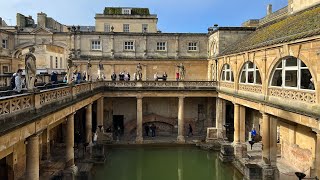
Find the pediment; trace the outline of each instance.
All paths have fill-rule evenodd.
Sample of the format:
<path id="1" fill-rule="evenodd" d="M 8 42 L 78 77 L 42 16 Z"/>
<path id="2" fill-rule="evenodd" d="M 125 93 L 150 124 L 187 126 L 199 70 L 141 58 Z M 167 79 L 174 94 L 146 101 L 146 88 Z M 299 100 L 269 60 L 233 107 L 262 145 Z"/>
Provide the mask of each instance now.
<path id="1" fill-rule="evenodd" d="M 29 33 L 34 34 L 53 34 L 49 29 L 41 27 L 38 27 L 36 28 L 32 31 Z"/>

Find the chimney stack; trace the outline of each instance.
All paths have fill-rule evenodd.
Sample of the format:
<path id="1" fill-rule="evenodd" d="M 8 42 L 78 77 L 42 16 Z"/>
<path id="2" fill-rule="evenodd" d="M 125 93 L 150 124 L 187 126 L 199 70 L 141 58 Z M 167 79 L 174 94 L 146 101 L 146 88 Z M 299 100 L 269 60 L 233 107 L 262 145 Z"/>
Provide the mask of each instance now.
<path id="1" fill-rule="evenodd" d="M 272 4 L 268 4 L 267 9 L 267 16 L 271 14 L 272 14 Z"/>

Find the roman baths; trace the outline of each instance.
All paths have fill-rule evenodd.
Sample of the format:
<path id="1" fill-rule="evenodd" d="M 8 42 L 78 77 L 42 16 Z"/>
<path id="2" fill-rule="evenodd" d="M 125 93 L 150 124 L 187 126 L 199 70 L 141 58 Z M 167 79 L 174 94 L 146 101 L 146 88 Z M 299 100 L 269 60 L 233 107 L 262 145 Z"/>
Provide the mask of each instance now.
<path id="1" fill-rule="evenodd" d="M 95 26 L 84 26 L 64 25 L 43 12 L 38 13 L 35 20 L 30 16 L 16 13 L 16 26 L 10 26 L 0 17 L 0 180 L 74 179 L 147 180 L 191 180 L 195 179 L 236 180 L 271 180 L 320 179 L 320 0 L 288 0 L 286 6 L 274 12 L 269 4 L 264 18 L 246 20 L 240 27 L 212 25 L 206 33 L 165 33 L 158 30 L 158 15 L 150 13 L 149 8 L 123 7 L 105 7 L 102 13 L 94 14 Z"/>

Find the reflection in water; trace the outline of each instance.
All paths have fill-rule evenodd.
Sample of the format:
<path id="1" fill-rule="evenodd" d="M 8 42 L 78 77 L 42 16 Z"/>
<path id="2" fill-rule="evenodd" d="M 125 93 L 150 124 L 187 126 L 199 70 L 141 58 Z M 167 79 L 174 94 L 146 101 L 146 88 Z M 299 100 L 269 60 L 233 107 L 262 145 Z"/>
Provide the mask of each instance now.
<path id="1" fill-rule="evenodd" d="M 178 149 L 178 180 L 183 180 L 183 165 L 182 150 L 180 149 Z"/>
<path id="2" fill-rule="evenodd" d="M 235 171 L 231 164 L 225 164 L 220 162 L 217 152 L 209 152 L 194 148 L 162 148 L 156 147 L 152 148 L 148 147 L 142 148 L 125 148 L 112 149 L 108 147 L 106 164 L 102 167 L 96 167 L 96 174 L 93 180 L 170 180 L 193 180 L 197 179 L 202 180 L 239 180 L 243 177 L 236 171 Z"/>

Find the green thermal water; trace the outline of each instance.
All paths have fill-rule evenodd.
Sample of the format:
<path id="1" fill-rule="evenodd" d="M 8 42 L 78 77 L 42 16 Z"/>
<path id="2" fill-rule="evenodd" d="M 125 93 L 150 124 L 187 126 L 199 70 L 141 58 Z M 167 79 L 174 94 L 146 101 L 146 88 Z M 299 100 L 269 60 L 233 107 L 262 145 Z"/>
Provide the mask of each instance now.
<path id="1" fill-rule="evenodd" d="M 138 147 L 136 148 L 124 148 L 108 149 L 106 164 L 102 167 L 96 167 L 94 178 L 94 180 L 238 180 L 242 179 L 241 174 L 229 164 L 220 163 L 217 152 L 209 152 L 195 148 L 177 147 L 164 148 L 156 147 Z"/>

